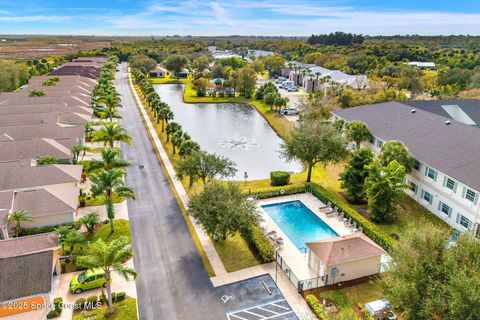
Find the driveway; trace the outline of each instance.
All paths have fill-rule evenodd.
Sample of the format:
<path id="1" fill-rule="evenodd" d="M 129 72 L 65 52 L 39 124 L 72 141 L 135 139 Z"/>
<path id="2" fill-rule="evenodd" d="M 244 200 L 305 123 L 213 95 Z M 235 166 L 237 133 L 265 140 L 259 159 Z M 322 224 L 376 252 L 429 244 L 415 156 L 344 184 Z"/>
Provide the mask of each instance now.
<path id="1" fill-rule="evenodd" d="M 121 96 L 123 108 L 119 111 L 124 118 L 119 121 L 128 131 L 133 140 L 132 146 L 122 145 L 122 151 L 124 158 L 134 164 L 127 171 L 126 184 L 135 189 L 137 201 L 128 200 L 129 216 L 135 268 L 139 273 L 136 283 L 140 319 L 175 319 L 196 320 L 225 319 L 225 309 L 220 299 L 221 295 L 215 291 L 204 268 L 199 254 L 194 244 L 184 219 L 153 149 L 129 88 L 127 80 L 126 65 L 122 63 L 117 74 L 116 87 Z M 137 168 L 141 164 L 143 169 Z"/>

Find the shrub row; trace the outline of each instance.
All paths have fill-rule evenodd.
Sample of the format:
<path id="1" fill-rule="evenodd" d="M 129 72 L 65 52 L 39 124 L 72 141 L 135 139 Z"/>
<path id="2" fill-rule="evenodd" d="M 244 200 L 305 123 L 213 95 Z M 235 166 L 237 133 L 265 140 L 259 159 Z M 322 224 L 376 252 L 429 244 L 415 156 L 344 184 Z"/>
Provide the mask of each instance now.
<path id="1" fill-rule="evenodd" d="M 60 316 L 62 311 L 61 302 L 62 304 L 63 300 L 61 297 L 58 297 L 53 300 L 54 305 L 54 309 L 50 311 L 47 315 L 47 319 L 52 319 Z"/>
<path id="2" fill-rule="evenodd" d="M 105 304 L 107 300 L 107 296 L 102 292 L 103 293 L 99 296 L 94 295 L 90 296 L 86 299 L 84 298 L 80 298 L 75 301 L 75 307 L 78 309 L 82 309 L 86 307 L 86 303 L 88 303 L 88 305 L 94 304 L 99 301 Z M 123 292 L 117 292 L 119 293 L 112 292 L 112 302 L 119 302 L 125 300 L 126 294 L 126 292 L 121 291 Z"/>
<path id="3" fill-rule="evenodd" d="M 259 257 L 265 262 L 270 262 L 274 260 L 275 251 L 272 245 L 268 240 L 260 229 L 255 224 L 246 232 L 242 232 L 242 237 L 250 244 L 254 247 Z"/>
<path id="4" fill-rule="evenodd" d="M 323 307 L 322 304 L 320 304 L 318 300 L 315 296 L 310 294 L 305 297 L 305 299 L 307 303 L 316 316 L 321 320 L 326 320 L 328 319 Z"/>
<path id="5" fill-rule="evenodd" d="M 290 173 L 283 171 L 274 171 L 270 173 L 271 185 L 274 186 L 284 186 L 289 184 L 290 178 Z"/>
<path id="6" fill-rule="evenodd" d="M 19 233 L 19 237 L 24 236 L 34 235 L 38 234 L 51 232 L 55 231 L 55 229 L 61 226 L 69 226 L 76 227 L 75 223 L 69 223 L 65 224 L 55 225 L 39 227 L 23 228 Z"/>
<path id="7" fill-rule="evenodd" d="M 391 249 L 393 242 L 393 238 L 386 234 L 382 231 L 373 223 L 368 220 L 351 207 L 344 201 L 339 197 L 330 193 L 319 185 L 312 183 L 306 183 L 305 188 L 311 192 L 315 196 L 325 203 L 330 202 L 337 207 L 344 213 L 345 217 L 350 218 L 357 223 L 357 226 L 362 227 L 364 235 L 366 235 L 386 250 L 388 251 Z"/>
<path id="8" fill-rule="evenodd" d="M 250 192 L 249 195 L 254 197 L 258 199 L 261 199 L 273 197 L 294 194 L 301 193 L 305 192 L 305 185 L 301 184 L 296 184 L 298 185 L 291 185 L 280 187 L 270 187 L 259 189 L 253 192 Z"/>

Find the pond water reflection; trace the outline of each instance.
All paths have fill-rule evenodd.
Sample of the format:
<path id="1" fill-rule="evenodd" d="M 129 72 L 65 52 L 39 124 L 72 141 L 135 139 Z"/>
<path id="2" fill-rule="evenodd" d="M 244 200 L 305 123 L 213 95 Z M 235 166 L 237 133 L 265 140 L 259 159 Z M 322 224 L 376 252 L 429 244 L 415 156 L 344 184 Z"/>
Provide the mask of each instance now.
<path id="1" fill-rule="evenodd" d="M 234 180 L 244 180 L 244 172 L 248 173 L 248 180 L 255 180 L 268 178 L 271 171 L 279 170 L 293 172 L 299 172 L 303 169 L 301 163 L 296 161 L 286 162 L 279 154 L 281 139 L 273 130 L 262 116 L 251 106 L 243 104 L 224 103 L 216 104 L 185 104 L 182 99 L 183 91 L 183 85 L 171 84 L 155 85 L 155 89 L 163 101 L 170 106 L 175 115 L 175 121 L 181 124 L 184 131 L 188 132 L 194 140 L 198 142 L 204 150 L 224 156 L 236 162 L 237 173 Z"/>

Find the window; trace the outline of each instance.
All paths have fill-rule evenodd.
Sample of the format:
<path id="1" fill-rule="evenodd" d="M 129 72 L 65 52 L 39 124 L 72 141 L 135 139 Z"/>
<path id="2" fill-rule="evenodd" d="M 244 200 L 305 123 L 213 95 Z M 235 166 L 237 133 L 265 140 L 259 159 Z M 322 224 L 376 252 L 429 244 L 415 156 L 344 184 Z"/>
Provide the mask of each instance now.
<path id="1" fill-rule="evenodd" d="M 473 202 L 475 202 L 476 197 L 476 193 L 470 189 L 467 189 L 465 194 L 465 198 L 470 201 Z"/>
<path id="2" fill-rule="evenodd" d="M 429 203 L 430 204 L 432 204 L 433 200 L 433 196 L 428 192 L 424 190 L 422 192 L 422 199 Z"/>
<path id="3" fill-rule="evenodd" d="M 445 185 L 445 187 L 453 191 L 455 191 L 456 187 L 456 185 L 455 181 L 449 178 L 446 178 Z"/>
<path id="4" fill-rule="evenodd" d="M 414 161 L 413 168 L 418 171 L 420 171 L 421 167 L 421 163 L 417 160 L 415 159 Z"/>
<path id="5" fill-rule="evenodd" d="M 373 146 L 375 143 L 375 138 L 372 136 L 370 136 L 369 141 Z"/>
<path id="6" fill-rule="evenodd" d="M 430 168 L 427 168 L 426 173 L 427 176 L 433 180 L 436 181 L 437 173 L 434 169 Z"/>
<path id="7" fill-rule="evenodd" d="M 451 216 L 452 208 L 446 204 L 440 201 L 439 204 L 439 211 L 443 212 L 444 213 L 450 217 Z"/>
<path id="8" fill-rule="evenodd" d="M 418 189 L 417 185 L 414 183 L 410 181 L 409 184 L 409 188 L 412 192 L 416 194 Z"/>
<path id="9" fill-rule="evenodd" d="M 460 218 L 458 223 L 462 226 L 468 229 L 470 229 L 470 223 L 471 223 L 469 219 L 466 217 L 460 214 Z"/>
<path id="10" fill-rule="evenodd" d="M 379 139 L 377 139 L 377 147 L 380 148 L 383 146 L 383 141 L 382 141 Z"/>

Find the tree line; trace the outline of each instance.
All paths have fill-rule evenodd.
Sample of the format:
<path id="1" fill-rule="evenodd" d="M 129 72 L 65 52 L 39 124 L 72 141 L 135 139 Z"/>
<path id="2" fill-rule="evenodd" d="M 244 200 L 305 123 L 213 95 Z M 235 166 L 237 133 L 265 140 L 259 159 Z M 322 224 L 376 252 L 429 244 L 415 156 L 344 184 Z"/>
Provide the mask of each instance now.
<path id="1" fill-rule="evenodd" d="M 356 34 L 340 32 L 334 32 L 336 33 L 325 34 L 321 34 L 315 35 L 313 34 L 308 38 L 307 43 L 313 45 L 339 45 L 344 46 L 356 44 L 362 44 L 366 38 L 360 34 Z"/>

